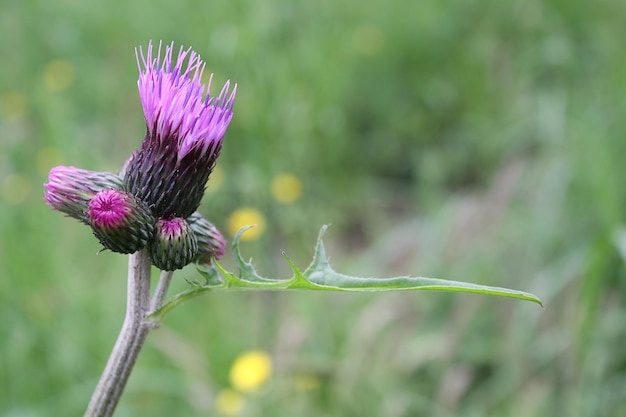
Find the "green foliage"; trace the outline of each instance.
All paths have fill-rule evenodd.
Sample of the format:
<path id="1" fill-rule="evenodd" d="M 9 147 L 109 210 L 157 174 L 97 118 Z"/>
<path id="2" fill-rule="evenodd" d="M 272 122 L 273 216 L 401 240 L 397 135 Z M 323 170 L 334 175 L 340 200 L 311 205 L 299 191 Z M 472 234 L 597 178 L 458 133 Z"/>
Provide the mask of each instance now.
<path id="1" fill-rule="evenodd" d="M 332 269 L 326 254 L 322 238 L 328 226 L 323 226 L 319 234 L 312 263 L 303 273 L 283 251 L 283 255 L 294 272 L 294 276 L 289 279 L 270 279 L 259 276 L 251 261 L 244 261 L 239 248 L 240 237 L 250 226 L 241 229 L 234 238 L 233 250 L 239 270 L 239 276 L 227 271 L 216 261 L 209 268 L 199 267 L 199 271 L 206 279 L 205 283 L 191 282 L 193 288 L 176 296 L 151 315 L 152 319 L 159 321 L 176 306 L 189 299 L 210 291 L 221 290 L 302 290 L 325 291 L 377 292 L 407 290 L 441 291 L 473 293 L 514 298 L 536 302 L 541 305 L 540 299 L 531 294 L 514 290 L 432 278 L 406 276 L 389 278 L 368 278 L 354 277 L 338 273 Z"/>

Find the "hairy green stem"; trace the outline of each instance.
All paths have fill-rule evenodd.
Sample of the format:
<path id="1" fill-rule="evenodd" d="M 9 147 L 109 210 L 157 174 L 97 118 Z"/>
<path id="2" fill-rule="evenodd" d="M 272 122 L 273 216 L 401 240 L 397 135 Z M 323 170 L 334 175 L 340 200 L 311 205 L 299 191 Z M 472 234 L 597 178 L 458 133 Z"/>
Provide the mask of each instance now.
<path id="1" fill-rule="evenodd" d="M 131 254 L 129 260 L 127 294 L 127 308 L 124 323 L 110 357 L 85 413 L 84 417 L 107 417 L 112 415 L 118 403 L 128 379 L 148 333 L 154 327 L 153 323 L 145 320 L 150 308 L 150 272 L 151 262 L 146 249 Z"/>

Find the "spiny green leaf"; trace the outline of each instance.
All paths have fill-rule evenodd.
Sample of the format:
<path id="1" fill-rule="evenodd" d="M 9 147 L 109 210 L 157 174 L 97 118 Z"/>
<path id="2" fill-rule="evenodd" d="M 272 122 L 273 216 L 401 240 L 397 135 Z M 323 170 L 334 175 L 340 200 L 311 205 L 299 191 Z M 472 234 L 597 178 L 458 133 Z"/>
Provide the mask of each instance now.
<path id="1" fill-rule="evenodd" d="M 176 296 L 151 315 L 152 320 L 161 320 L 174 307 L 186 300 L 210 291 L 233 289 L 264 290 L 305 290 L 366 292 L 379 291 L 422 290 L 473 293 L 513 298 L 535 302 L 541 305 L 541 300 L 533 294 L 510 289 L 433 278 L 405 276 L 386 278 L 374 278 L 356 277 L 338 273 L 332 269 L 325 251 L 322 238 L 328 227 L 324 225 L 320 230 L 313 259 L 308 268 L 303 273 L 283 251 L 284 257 L 294 272 L 294 276 L 288 279 L 272 279 L 261 276 L 254 267 L 251 261 L 245 261 L 240 251 L 239 245 L 241 236 L 250 226 L 242 228 L 235 237 L 232 246 L 239 273 L 235 274 L 225 270 L 216 260 L 209 268 L 198 266 L 198 271 L 205 279 L 205 283 L 193 282 L 192 288 Z"/>

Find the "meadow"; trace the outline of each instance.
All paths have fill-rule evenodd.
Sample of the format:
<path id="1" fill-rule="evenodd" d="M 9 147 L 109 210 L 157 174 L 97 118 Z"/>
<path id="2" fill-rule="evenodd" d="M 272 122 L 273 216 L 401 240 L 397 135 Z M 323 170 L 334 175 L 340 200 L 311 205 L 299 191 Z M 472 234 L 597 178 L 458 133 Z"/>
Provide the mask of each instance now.
<path id="1" fill-rule="evenodd" d="M 134 48 L 161 40 L 195 48 L 213 74 L 213 94 L 228 79 L 238 84 L 235 114 L 200 211 L 230 239 L 242 224 L 256 224 L 241 245 L 265 276 L 289 277 L 282 249 L 302 268 L 310 262 L 319 227 L 331 224 L 324 241 L 335 269 L 358 276 L 422 275 L 519 289 L 539 295 L 545 305 L 476 295 L 423 292 L 360 294 L 241 292 L 209 294 L 178 307 L 148 339 L 115 416 L 294 416 L 617 417 L 626 415 L 626 188 L 619 175 L 626 151 L 626 66 L 624 13 L 620 1 L 496 1 L 326 0 L 302 2 L 282 0 L 176 1 L 1 0 L 0 5 L 0 399 L 0 415 L 10 417 L 69 416 L 82 414 L 114 343 L 124 315 L 127 257 L 102 251 L 88 228 L 49 209 L 42 198 L 49 168 L 59 164 L 116 172 L 143 138 L 146 130 L 138 94 Z M 192 265 L 175 274 L 171 295 L 201 276 Z M 229 251 L 223 264 L 234 267 Z"/>

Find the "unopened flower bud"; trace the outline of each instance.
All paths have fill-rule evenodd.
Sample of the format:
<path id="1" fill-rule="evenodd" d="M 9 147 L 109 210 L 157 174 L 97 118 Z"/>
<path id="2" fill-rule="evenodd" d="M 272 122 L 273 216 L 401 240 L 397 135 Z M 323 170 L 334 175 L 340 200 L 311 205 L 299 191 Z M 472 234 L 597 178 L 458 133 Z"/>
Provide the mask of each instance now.
<path id="1" fill-rule="evenodd" d="M 162 270 L 171 271 L 181 269 L 195 259 L 198 253 L 198 241 L 190 225 L 185 219 L 179 217 L 175 217 L 170 219 L 159 219 L 156 223 L 154 236 L 148 247 L 153 264 Z"/>
<path id="2" fill-rule="evenodd" d="M 118 253 L 133 253 L 145 247 L 153 234 L 155 220 L 146 204 L 131 194 L 115 189 L 99 191 L 89 202 L 86 214 L 94 234 L 104 247 Z"/>
<path id="3" fill-rule="evenodd" d="M 210 222 L 203 217 L 200 213 L 195 212 L 187 219 L 198 241 L 198 253 L 194 261 L 195 261 L 201 264 L 210 264 L 213 258 L 218 259 L 224 255 L 226 241 L 220 231 Z"/>
<path id="4" fill-rule="evenodd" d="M 46 190 L 44 196 L 46 203 L 55 210 L 60 211 L 68 216 L 76 219 L 88 224 L 89 220 L 86 214 L 89 202 L 97 192 L 107 189 L 122 189 L 122 178 L 112 173 L 86 170 L 77 168 L 70 166 L 56 166 L 50 170 L 48 181 L 45 185 Z"/>

